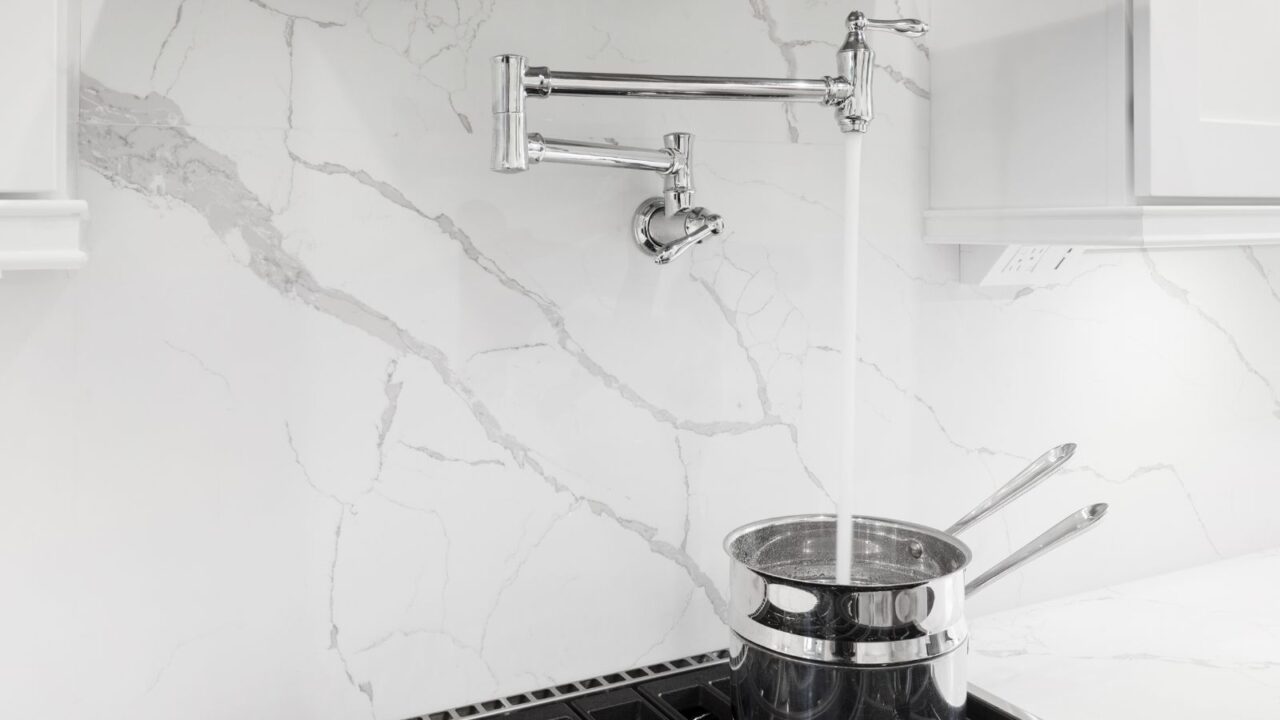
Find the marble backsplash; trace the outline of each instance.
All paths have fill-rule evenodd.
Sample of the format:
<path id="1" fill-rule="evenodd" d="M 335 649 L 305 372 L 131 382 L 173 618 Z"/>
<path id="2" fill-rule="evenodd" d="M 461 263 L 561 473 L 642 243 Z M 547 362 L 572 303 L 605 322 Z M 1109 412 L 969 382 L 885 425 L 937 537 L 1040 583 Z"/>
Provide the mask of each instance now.
<path id="1" fill-rule="evenodd" d="M 628 240 L 631 209 L 660 186 L 648 175 L 550 165 L 510 177 L 489 172 L 488 57 L 510 51 L 562 69 L 813 76 L 829 73 L 847 5 L 819 0 L 670 1 L 98 0 L 85 3 L 80 192 L 90 203 L 90 266 L 73 274 L 11 273 L 0 280 L 0 449 L 9 517 L 0 530 L 0 570 L 14 582 L 6 595 L 4 706 L 26 716 L 396 718 L 725 645 L 725 567 L 719 540 L 733 526 L 765 516 L 828 509 L 835 485 L 842 151 L 829 111 L 820 107 L 560 99 L 530 102 L 531 130 L 653 147 L 667 131 L 695 132 L 698 202 L 723 215 L 734 232 L 664 269 L 653 266 Z M 927 203 L 928 43 L 879 42 L 878 118 L 866 142 L 860 325 L 859 509 L 945 525 L 1050 445 L 1075 440 L 1082 448 L 1068 471 L 968 537 L 983 567 L 1076 507 L 1102 499 L 1114 506 L 1103 528 L 983 594 L 976 611 L 1008 607 L 1278 544 L 1279 469 L 1270 458 L 1280 436 L 1280 249 L 1087 254 L 1077 276 L 1054 286 L 1002 290 L 959 284 L 956 249 L 924 247 L 919 226 Z M 876 14 L 928 14 L 910 1 L 873 3 Z"/>

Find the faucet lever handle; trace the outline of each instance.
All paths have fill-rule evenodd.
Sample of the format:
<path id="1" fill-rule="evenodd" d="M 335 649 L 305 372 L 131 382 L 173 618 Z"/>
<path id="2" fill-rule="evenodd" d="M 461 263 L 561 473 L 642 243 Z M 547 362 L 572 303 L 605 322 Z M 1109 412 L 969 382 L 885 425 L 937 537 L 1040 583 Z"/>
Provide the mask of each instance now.
<path id="1" fill-rule="evenodd" d="M 724 229 L 723 219 L 718 215 L 703 215 L 704 224 L 683 237 L 678 239 L 654 256 L 655 264 L 666 264 L 677 258 L 695 245 L 710 237 L 721 233 Z"/>
<path id="2" fill-rule="evenodd" d="M 633 216 L 633 238 L 641 251 L 654 259 L 656 264 L 664 265 L 674 260 L 694 246 L 710 237 L 722 234 L 726 226 L 721 216 L 709 212 L 701 207 L 680 209 L 670 214 L 665 212 L 666 201 L 661 197 L 653 197 L 642 202 Z"/>
<path id="3" fill-rule="evenodd" d="M 928 24 L 914 18 L 903 18 L 890 20 L 869 18 L 860 11 L 853 11 L 847 18 L 848 29 L 852 32 L 861 32 L 868 29 L 891 31 L 900 35 L 908 37 L 919 37 L 927 33 L 929 29 Z"/>

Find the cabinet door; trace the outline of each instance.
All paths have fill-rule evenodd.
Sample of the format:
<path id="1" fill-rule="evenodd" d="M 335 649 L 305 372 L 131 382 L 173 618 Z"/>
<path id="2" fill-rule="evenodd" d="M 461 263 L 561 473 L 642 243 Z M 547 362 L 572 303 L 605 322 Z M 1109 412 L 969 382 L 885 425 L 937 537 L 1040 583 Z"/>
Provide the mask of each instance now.
<path id="1" fill-rule="evenodd" d="M 1141 197 L 1265 198 L 1280 201 L 1280 42 L 1280 3 L 1276 0 L 1134 0 L 1135 195 Z"/>
<path id="2" fill-rule="evenodd" d="M 50 193 L 61 189 L 64 138 L 66 127 L 61 118 L 61 109 L 66 106 L 65 89 L 65 63 L 62 59 L 63 46 L 60 35 L 60 0 L 0 0 L 0 97 L 4 98 L 0 110 L 0 193 Z"/>

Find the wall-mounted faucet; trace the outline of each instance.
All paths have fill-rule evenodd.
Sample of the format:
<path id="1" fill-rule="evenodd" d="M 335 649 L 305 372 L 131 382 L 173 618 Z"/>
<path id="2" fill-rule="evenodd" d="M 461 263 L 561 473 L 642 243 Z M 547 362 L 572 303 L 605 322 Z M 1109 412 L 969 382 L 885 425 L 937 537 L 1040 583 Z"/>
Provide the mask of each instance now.
<path id="1" fill-rule="evenodd" d="M 756 100 L 787 102 L 813 102 L 835 107 L 838 126 L 842 132 L 866 132 L 873 117 L 872 80 L 874 53 L 864 38 L 866 30 L 885 30 L 915 38 L 927 32 L 927 24 L 915 19 L 873 20 L 856 10 L 846 18 L 847 36 L 837 55 L 837 75 L 814 79 L 622 74 L 552 71 L 545 67 L 530 66 L 522 55 L 501 55 L 494 57 L 494 117 L 492 169 L 499 172 L 522 172 L 543 161 L 654 171 L 664 176 L 663 196 L 646 199 L 637 209 L 633 219 L 633 237 L 639 248 L 663 265 L 707 238 L 725 232 L 722 218 L 692 205 L 694 191 L 691 167 L 692 134 L 668 133 L 660 150 L 547 138 L 527 131 L 525 115 L 526 96 L 547 97 L 558 95 L 689 99 Z"/>
<path id="2" fill-rule="evenodd" d="M 872 75 L 874 68 L 874 52 L 866 41 L 865 30 L 885 30 L 907 37 L 920 37 L 928 31 L 928 25 L 916 19 L 878 20 L 867 18 L 861 11 L 853 11 L 846 20 L 848 32 L 844 43 L 837 53 L 838 76 L 850 84 L 850 93 L 839 105 L 835 114 L 841 132 L 865 132 L 874 116 L 872 92 Z"/>

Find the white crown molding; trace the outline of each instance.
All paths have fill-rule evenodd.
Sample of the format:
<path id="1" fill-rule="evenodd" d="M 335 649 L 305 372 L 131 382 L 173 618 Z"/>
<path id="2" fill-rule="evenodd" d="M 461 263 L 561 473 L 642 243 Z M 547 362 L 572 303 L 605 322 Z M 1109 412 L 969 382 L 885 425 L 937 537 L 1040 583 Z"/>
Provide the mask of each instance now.
<path id="1" fill-rule="evenodd" d="M 925 241 L 934 244 L 989 245 L 1058 245 L 1106 248 L 1211 247 L 1280 244 L 1280 205 L 1145 205 L 1139 206 L 970 210 L 932 210 L 925 213 Z"/>

